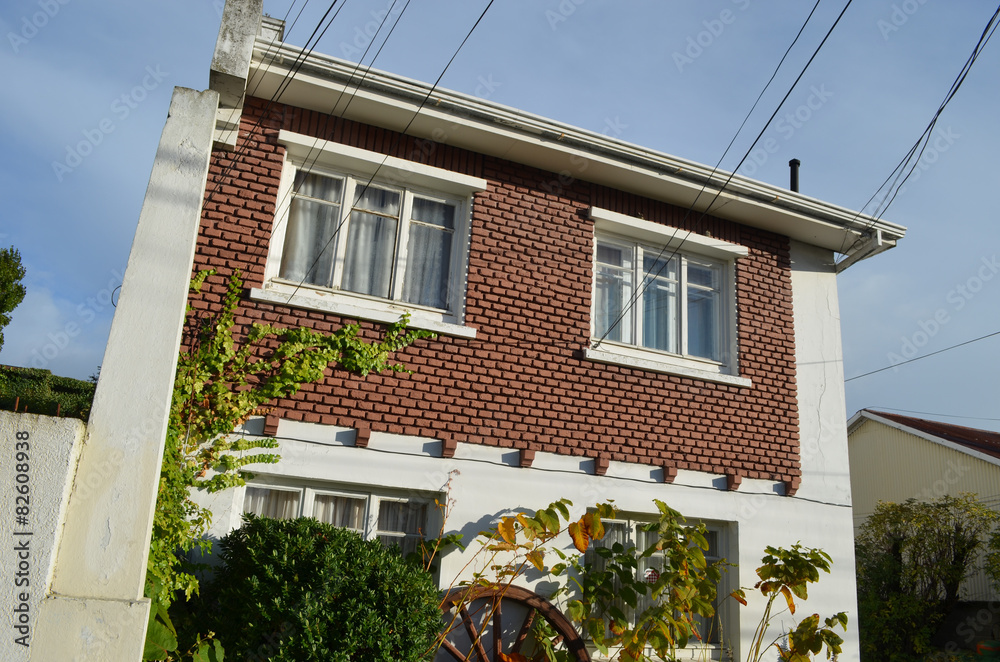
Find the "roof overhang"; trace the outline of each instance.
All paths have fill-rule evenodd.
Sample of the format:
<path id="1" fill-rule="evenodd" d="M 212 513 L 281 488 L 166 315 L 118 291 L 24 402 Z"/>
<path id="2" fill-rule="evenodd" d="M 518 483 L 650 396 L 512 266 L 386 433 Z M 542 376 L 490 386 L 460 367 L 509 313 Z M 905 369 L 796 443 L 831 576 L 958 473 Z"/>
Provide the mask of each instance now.
<path id="1" fill-rule="evenodd" d="M 432 88 L 424 83 L 374 70 L 359 71 L 358 65 L 275 41 L 257 39 L 247 88 L 257 97 L 271 98 L 281 90 L 280 102 L 373 125 L 425 139 L 497 157 L 556 173 L 564 187 L 568 178 L 586 180 L 769 231 L 852 257 L 851 263 L 890 248 L 906 233 L 904 227 L 794 192 L 641 147 L 467 95 Z"/>

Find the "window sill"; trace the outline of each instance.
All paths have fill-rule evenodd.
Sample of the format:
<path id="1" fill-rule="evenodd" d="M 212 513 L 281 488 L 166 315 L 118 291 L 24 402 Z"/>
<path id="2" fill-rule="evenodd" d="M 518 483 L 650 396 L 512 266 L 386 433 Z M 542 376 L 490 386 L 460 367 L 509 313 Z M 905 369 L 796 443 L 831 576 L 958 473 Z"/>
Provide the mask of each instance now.
<path id="1" fill-rule="evenodd" d="M 331 313 L 354 319 L 360 319 L 388 324 L 398 321 L 403 314 L 410 313 L 409 327 L 449 336 L 472 339 L 476 337 L 477 329 L 445 320 L 444 314 L 408 307 L 403 304 L 357 296 L 331 291 L 322 291 L 311 288 L 271 282 L 264 289 L 252 288 L 250 292 L 250 300 Z"/>
<path id="2" fill-rule="evenodd" d="M 684 364 L 693 363 L 680 358 L 673 360 L 668 356 L 652 352 L 645 352 L 633 349 L 627 350 L 635 353 L 625 353 L 626 350 L 616 351 L 617 347 L 610 346 L 605 343 L 602 350 L 587 348 L 584 355 L 586 359 L 598 362 L 636 368 L 719 383 L 744 388 L 752 387 L 752 380 L 746 378 L 694 367 Z"/>

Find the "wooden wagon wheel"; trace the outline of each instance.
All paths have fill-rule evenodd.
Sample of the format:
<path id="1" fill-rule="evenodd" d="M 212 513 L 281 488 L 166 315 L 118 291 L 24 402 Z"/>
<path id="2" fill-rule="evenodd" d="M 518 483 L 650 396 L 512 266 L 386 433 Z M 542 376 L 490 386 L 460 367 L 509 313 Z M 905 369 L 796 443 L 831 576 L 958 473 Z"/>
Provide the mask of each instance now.
<path id="1" fill-rule="evenodd" d="M 494 587 L 467 587 L 454 589 L 448 593 L 443 602 L 445 621 L 448 630 L 436 660 L 440 662 L 501 662 L 503 653 L 508 660 L 530 659 L 530 632 L 539 617 L 545 620 L 561 638 L 560 646 L 569 651 L 576 662 L 590 662 L 590 657 L 583 640 L 570 621 L 552 604 L 532 591 L 517 586 L 498 586 Z"/>

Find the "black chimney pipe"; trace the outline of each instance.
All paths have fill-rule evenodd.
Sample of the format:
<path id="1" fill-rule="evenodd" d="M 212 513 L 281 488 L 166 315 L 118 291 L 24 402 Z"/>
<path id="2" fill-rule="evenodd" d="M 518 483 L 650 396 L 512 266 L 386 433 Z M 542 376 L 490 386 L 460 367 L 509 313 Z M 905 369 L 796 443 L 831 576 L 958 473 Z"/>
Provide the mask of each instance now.
<path id="1" fill-rule="evenodd" d="M 793 159 L 789 161 L 790 171 L 790 190 L 793 192 L 799 192 L 799 167 L 802 163 L 797 159 Z"/>

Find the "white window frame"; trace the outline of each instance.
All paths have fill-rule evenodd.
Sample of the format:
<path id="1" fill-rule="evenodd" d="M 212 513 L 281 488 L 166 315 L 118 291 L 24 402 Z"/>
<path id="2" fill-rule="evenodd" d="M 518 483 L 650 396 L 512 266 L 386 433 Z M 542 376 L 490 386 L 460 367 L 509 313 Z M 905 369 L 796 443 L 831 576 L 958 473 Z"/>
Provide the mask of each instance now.
<path id="1" fill-rule="evenodd" d="M 734 648 L 733 642 L 739 637 L 738 612 L 725 598 L 739 583 L 736 568 L 730 568 L 728 572 L 723 571 L 717 590 L 717 606 L 716 618 L 723 623 L 724 631 L 720 635 L 718 643 L 705 643 L 694 640 L 689 641 L 685 651 L 691 651 L 693 659 L 710 659 L 715 660 L 732 659 L 728 652 Z M 689 523 L 704 523 L 709 532 L 716 535 L 718 556 L 710 556 L 706 552 L 706 561 L 716 561 L 722 559 L 729 561 L 737 555 L 734 543 L 735 524 L 728 522 L 689 520 Z M 610 525 L 623 525 L 627 535 L 624 545 L 626 549 L 632 545 L 639 555 L 645 550 L 638 544 L 641 538 L 640 526 L 654 522 L 654 515 L 634 515 L 626 514 L 623 518 L 603 521 L 606 528 Z M 633 622 L 635 616 L 625 604 L 619 604 Z M 637 576 L 643 572 L 641 568 L 636 568 Z M 594 546 L 599 546 L 602 541 L 594 541 Z M 596 649 L 591 651 L 593 657 Z M 707 657 L 700 652 L 708 653 Z"/>
<path id="2" fill-rule="evenodd" d="M 336 313 L 348 317 L 387 323 L 395 322 L 404 313 L 410 313 L 410 326 L 459 337 L 474 338 L 477 330 L 464 324 L 472 202 L 473 194 L 487 189 L 486 180 L 369 151 L 282 130 L 278 142 L 286 147 L 285 160 L 278 192 L 278 201 L 265 271 L 264 287 L 251 289 L 250 299 L 272 303 Z M 295 176 L 301 170 L 343 180 L 344 184 L 336 259 L 334 288 L 282 279 L 279 274 L 290 210 Z M 344 221 L 351 212 L 355 191 L 370 181 L 376 186 L 401 192 L 400 216 L 397 225 L 397 243 L 393 258 L 395 277 L 389 299 L 341 290 L 336 286 L 342 273 L 348 232 Z M 406 262 L 406 244 L 409 234 L 410 212 L 414 196 L 452 203 L 456 210 L 451 253 L 449 292 L 446 310 L 404 302 L 401 298 Z"/>
<path id="3" fill-rule="evenodd" d="M 316 495 L 326 495 L 365 500 L 364 527 L 360 534 L 367 540 L 378 540 L 380 533 L 403 539 L 409 539 L 422 537 L 400 532 L 387 532 L 378 530 L 378 520 L 380 504 L 384 501 L 419 505 L 424 507 L 425 519 L 421 533 L 423 538 L 429 539 L 433 537 L 440 523 L 436 521 L 437 512 L 434 508 L 434 497 L 430 495 L 415 495 L 397 490 L 385 489 L 367 489 L 325 483 L 273 479 L 259 476 L 247 483 L 245 488 L 238 493 L 240 514 L 245 512 L 246 488 L 256 488 L 299 493 L 299 509 L 295 517 L 311 517 Z"/>
<path id="4" fill-rule="evenodd" d="M 742 387 L 752 387 L 752 381 L 739 375 L 735 261 L 750 254 L 746 247 L 603 209 L 592 207 L 589 215 L 594 222 L 591 344 L 584 353 L 587 358 L 598 362 L 622 365 Z M 597 250 L 599 241 L 632 251 L 633 288 L 641 287 L 644 275 L 641 258 L 644 253 L 664 257 L 674 256 L 678 261 L 679 346 L 679 352 L 674 353 L 648 348 L 634 342 L 624 342 L 601 339 L 596 330 L 596 315 L 598 277 Z M 687 331 L 685 319 L 687 302 L 687 266 L 688 262 L 709 264 L 720 269 L 721 288 L 718 339 L 722 360 L 718 361 L 686 354 Z M 628 332 L 641 333 L 641 298 L 631 303 L 632 312 Z"/>

